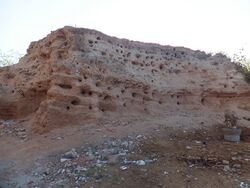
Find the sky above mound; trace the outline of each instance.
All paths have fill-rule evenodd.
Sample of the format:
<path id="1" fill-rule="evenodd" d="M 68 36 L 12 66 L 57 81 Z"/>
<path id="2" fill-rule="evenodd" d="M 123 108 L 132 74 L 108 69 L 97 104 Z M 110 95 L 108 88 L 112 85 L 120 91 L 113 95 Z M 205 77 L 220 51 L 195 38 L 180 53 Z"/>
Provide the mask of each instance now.
<path id="1" fill-rule="evenodd" d="M 231 56 L 241 48 L 245 48 L 245 54 L 250 58 L 250 0 L 244 0 L 153 0 L 126 0 L 122 1 L 114 0 L 46 0 L 39 1 L 27 0 L 0 0 L 0 21 L 1 25 L 0 34 L 0 50 L 5 51 L 14 50 L 20 53 L 25 54 L 30 42 L 38 40 L 44 37 L 53 30 L 57 29 L 66 25 L 95 29 L 112 36 L 147 42 L 159 43 L 163 45 L 183 46 L 195 49 L 204 50 L 208 52 L 225 52 Z"/>

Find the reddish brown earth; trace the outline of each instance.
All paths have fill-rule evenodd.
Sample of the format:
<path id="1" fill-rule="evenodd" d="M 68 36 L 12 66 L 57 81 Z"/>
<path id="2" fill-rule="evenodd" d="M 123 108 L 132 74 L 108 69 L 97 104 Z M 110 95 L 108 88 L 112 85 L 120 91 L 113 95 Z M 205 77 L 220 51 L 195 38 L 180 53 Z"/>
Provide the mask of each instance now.
<path id="1" fill-rule="evenodd" d="M 161 46 L 157 44 L 142 43 L 108 36 L 97 31 L 70 27 L 64 27 L 53 32 L 40 41 L 32 42 L 25 55 L 18 64 L 0 69 L 0 183 L 0 187 L 120 187 L 226 187 L 249 186 L 250 180 L 248 169 L 250 169 L 250 148 L 248 147 L 249 133 L 250 86 L 243 78 L 242 74 L 237 71 L 234 64 L 226 57 L 221 54 L 212 55 L 182 47 Z M 145 159 L 154 154 L 157 160 L 152 163 L 141 166 L 131 165 L 125 170 L 121 170 L 122 161 L 107 166 L 100 172 L 102 176 L 101 180 L 93 178 L 88 170 L 89 174 L 81 174 L 81 177 L 89 177 L 88 181 L 79 183 L 68 174 L 60 177 L 66 181 L 60 184 L 59 180 L 53 180 L 53 173 L 49 172 L 45 174 L 45 178 L 41 179 L 43 172 L 52 161 L 57 161 L 51 169 L 65 168 L 60 166 L 60 156 L 74 147 L 79 154 L 82 147 L 89 143 L 96 147 L 111 137 L 120 139 L 132 134 L 137 135 L 145 135 L 145 139 L 137 141 L 141 147 L 125 156 L 134 160 Z M 226 109 L 234 110 L 240 119 L 239 124 L 243 129 L 242 141 L 238 143 L 227 143 L 222 140 L 221 129 L 224 119 L 223 114 Z M 75 162 L 87 166 L 83 161 L 84 155 L 80 155 Z M 224 165 L 223 160 L 230 162 Z"/>

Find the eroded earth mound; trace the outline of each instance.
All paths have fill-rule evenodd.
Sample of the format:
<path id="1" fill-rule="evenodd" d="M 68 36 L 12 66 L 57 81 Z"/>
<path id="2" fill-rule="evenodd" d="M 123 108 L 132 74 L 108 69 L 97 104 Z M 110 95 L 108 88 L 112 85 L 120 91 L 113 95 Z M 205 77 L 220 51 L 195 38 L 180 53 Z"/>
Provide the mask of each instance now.
<path id="1" fill-rule="evenodd" d="M 201 122 L 218 122 L 225 109 L 229 108 L 234 110 L 242 117 L 250 111 L 250 87 L 244 80 L 242 75 L 236 71 L 234 64 L 226 57 L 221 54 L 212 55 L 199 51 L 195 51 L 182 47 L 172 47 L 126 40 L 108 36 L 98 31 L 69 27 L 65 27 L 52 32 L 40 41 L 32 42 L 25 55 L 18 64 L 0 69 L 0 119 L 15 119 L 30 116 L 33 130 L 43 132 L 66 125 L 72 126 L 91 121 L 98 121 L 103 117 L 128 117 L 137 116 L 167 119 L 174 124 L 175 118 L 170 118 L 182 113 L 197 115 Z M 187 126 L 193 123 L 189 122 Z"/>

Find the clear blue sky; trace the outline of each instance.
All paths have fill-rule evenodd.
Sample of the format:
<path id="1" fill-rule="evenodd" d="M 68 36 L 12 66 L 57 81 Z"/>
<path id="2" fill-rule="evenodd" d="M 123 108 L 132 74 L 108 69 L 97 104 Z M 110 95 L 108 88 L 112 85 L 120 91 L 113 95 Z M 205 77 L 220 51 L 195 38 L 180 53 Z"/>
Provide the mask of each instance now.
<path id="1" fill-rule="evenodd" d="M 239 48 L 244 47 L 246 53 L 250 58 L 250 0 L 0 0 L 0 50 L 5 51 L 13 49 L 21 53 L 25 53 L 30 42 L 43 38 L 53 30 L 68 25 L 96 29 L 109 35 L 136 40 L 148 42 L 153 42 L 178 46 L 182 46 L 213 52 L 223 51 L 229 54 L 236 52 Z"/>

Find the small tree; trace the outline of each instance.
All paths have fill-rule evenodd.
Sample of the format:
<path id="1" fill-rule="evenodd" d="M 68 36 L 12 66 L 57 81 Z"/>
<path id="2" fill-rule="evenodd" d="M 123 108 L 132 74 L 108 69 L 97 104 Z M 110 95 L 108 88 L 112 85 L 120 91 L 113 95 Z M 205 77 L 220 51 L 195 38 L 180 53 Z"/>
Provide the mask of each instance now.
<path id="1" fill-rule="evenodd" d="M 14 64 L 18 62 L 22 55 L 20 53 L 13 51 L 13 50 L 6 53 L 5 53 L 0 50 L 0 67 L 9 66 Z"/>
<path id="2" fill-rule="evenodd" d="M 225 118 L 224 122 L 226 126 L 230 128 L 231 127 L 235 127 L 237 126 L 237 122 L 238 118 L 235 112 L 234 111 L 226 110 L 224 114 L 224 118 Z"/>
<path id="3" fill-rule="evenodd" d="M 247 58 L 244 52 L 244 48 L 242 48 L 238 51 L 240 52 L 236 54 L 234 54 L 233 58 L 233 62 L 235 63 L 237 67 L 240 71 L 241 72 L 244 74 L 245 79 L 249 84 L 250 82 L 250 60 L 248 59 Z"/>

